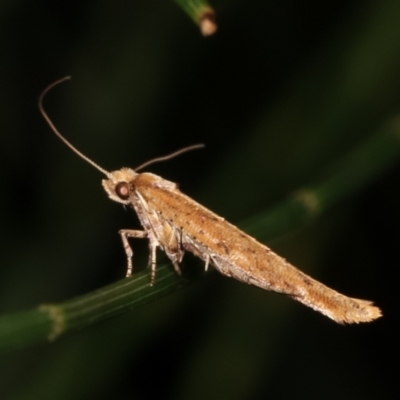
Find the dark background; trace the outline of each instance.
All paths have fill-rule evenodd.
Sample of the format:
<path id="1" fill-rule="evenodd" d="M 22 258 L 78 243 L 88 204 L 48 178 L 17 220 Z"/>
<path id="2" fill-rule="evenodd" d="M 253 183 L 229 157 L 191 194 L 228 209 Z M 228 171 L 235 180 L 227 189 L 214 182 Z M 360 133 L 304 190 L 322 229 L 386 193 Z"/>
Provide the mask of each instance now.
<path id="1" fill-rule="evenodd" d="M 123 278 L 125 271 L 125 257 L 117 230 L 138 225 L 131 211 L 109 201 L 101 186 L 101 174 L 71 153 L 50 131 L 37 110 L 37 98 L 50 82 L 69 74 L 74 78 L 47 95 L 44 105 L 60 130 L 82 151 L 107 170 L 130 167 L 193 143 L 206 143 L 206 148 L 151 167 L 151 171 L 177 183 L 189 196 L 236 224 L 282 201 L 295 190 L 307 184 L 342 155 L 355 148 L 400 111 L 400 3 L 396 1 L 215 1 L 219 30 L 214 37 L 203 38 L 189 17 L 172 1 L 3 1 L 0 5 L 0 171 L 1 177 L 0 216 L 0 312 L 5 314 L 33 308 L 42 303 L 64 301 Z M 392 399 L 399 391 L 396 367 L 399 357 L 396 321 L 398 299 L 400 167 L 394 166 L 368 186 L 300 230 L 270 245 L 295 265 L 337 290 L 355 297 L 373 299 L 382 309 L 385 317 L 371 324 L 343 327 L 285 297 L 259 290 L 213 273 L 188 288 L 126 314 L 49 343 L 0 356 L 0 397 L 10 399 L 107 399 L 111 398 L 220 399 L 306 398 L 311 399 Z M 137 258 L 146 257 L 147 244 L 134 242 Z"/>

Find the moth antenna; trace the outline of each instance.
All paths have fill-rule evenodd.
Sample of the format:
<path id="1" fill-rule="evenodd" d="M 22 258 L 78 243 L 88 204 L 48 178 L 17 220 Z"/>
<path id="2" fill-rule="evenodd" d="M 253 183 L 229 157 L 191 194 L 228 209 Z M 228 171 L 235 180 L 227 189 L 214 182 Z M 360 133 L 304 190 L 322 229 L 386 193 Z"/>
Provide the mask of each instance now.
<path id="1" fill-rule="evenodd" d="M 71 76 L 67 76 L 54 82 L 45 88 L 41 94 L 38 101 L 38 105 L 40 112 L 56 136 L 76 154 L 108 177 L 110 176 L 110 173 L 101 167 L 81 152 L 74 146 L 59 132 L 46 112 L 43 107 L 43 100 L 46 94 L 52 89 L 56 86 L 65 81 L 71 79 Z"/>
<path id="2" fill-rule="evenodd" d="M 203 144 L 195 144 L 197 145 L 193 145 L 185 147 L 168 155 L 152 159 L 142 164 L 138 167 L 134 169 L 135 172 L 148 166 L 155 163 L 165 161 L 173 158 L 186 152 L 201 148 L 203 148 L 206 146 Z"/>

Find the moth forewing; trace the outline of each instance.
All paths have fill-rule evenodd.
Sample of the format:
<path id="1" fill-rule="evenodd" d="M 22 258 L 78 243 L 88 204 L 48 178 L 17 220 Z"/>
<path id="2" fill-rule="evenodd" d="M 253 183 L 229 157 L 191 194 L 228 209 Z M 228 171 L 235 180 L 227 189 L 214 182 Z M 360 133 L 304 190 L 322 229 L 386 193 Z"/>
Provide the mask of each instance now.
<path id="1" fill-rule="evenodd" d="M 154 283 L 156 268 L 156 251 L 158 247 L 164 251 L 172 262 L 176 271 L 180 273 L 179 264 L 182 260 L 185 251 L 191 252 L 203 260 L 207 269 L 209 263 L 223 274 L 267 290 L 283 293 L 325 315 L 339 323 L 352 323 L 369 322 L 381 316 L 381 311 L 369 301 L 350 298 L 331 289 L 300 271 L 270 249 L 179 191 L 176 184 L 150 173 L 140 173 L 136 171 L 152 163 L 169 159 L 183 152 L 203 146 L 197 145 L 188 147 L 166 156 L 158 158 L 144 164 L 135 170 L 127 168 L 111 172 L 105 170 L 83 154 L 60 134 L 42 107 L 43 96 L 52 88 L 70 77 L 66 77 L 47 87 L 39 97 L 39 107 L 43 116 L 55 134 L 78 155 L 101 172 L 108 178 L 102 181 L 104 189 L 112 200 L 132 207 L 136 212 L 144 230 L 135 230 L 123 229 L 119 231 L 127 257 L 127 277 L 132 274 L 133 266 L 132 262 L 133 252 L 127 238 L 146 238 L 149 242 L 149 263 L 151 267 L 150 285 Z"/>
<path id="2" fill-rule="evenodd" d="M 211 264 L 223 274 L 264 289 L 286 294 L 298 301 L 318 311 L 340 323 L 368 322 L 381 316 L 379 308 L 373 306 L 370 301 L 360 300 L 347 297 L 331 289 L 300 271 L 270 249 L 179 191 L 176 187 L 172 190 L 166 189 L 167 185 L 160 185 L 158 181 L 163 179 L 150 174 L 141 174 L 137 181 L 145 180 L 146 184 L 136 186 L 149 208 L 159 211 L 160 219 L 166 219 L 181 232 L 182 248 L 193 253 Z M 153 179 L 143 179 L 145 175 Z"/>

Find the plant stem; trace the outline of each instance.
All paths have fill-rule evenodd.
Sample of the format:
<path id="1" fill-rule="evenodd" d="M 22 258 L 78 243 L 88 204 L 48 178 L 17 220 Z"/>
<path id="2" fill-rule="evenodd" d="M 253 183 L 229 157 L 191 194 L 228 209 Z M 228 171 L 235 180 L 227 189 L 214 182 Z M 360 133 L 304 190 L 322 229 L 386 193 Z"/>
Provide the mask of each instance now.
<path id="1" fill-rule="evenodd" d="M 208 2 L 204 0 L 174 0 L 190 17 L 200 28 L 201 32 L 204 36 L 208 36 L 212 35 L 216 32 L 217 28 L 216 21 L 216 15 L 214 9 L 210 6 Z"/>

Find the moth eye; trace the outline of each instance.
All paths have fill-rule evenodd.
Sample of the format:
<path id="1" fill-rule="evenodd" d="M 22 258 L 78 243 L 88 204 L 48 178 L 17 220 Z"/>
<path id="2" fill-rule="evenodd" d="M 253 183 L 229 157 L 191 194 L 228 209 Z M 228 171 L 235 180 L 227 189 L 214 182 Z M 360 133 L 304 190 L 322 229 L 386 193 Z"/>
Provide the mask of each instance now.
<path id="1" fill-rule="evenodd" d="M 129 198 L 129 187 L 128 183 L 124 182 L 121 182 L 117 184 L 115 188 L 115 191 L 118 197 L 119 197 L 123 200 L 125 200 Z"/>

